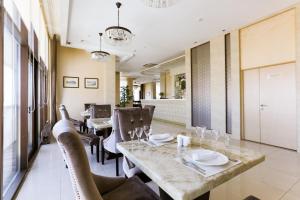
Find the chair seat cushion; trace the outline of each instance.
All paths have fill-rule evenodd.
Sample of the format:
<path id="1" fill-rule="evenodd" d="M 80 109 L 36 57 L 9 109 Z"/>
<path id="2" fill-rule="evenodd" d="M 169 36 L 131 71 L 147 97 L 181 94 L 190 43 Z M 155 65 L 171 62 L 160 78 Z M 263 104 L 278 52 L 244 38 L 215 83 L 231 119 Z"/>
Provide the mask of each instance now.
<path id="1" fill-rule="evenodd" d="M 90 145 L 96 145 L 100 143 L 100 139 L 97 135 L 90 133 L 81 133 L 79 134 L 81 139 L 86 142 Z"/>
<path id="2" fill-rule="evenodd" d="M 126 182 L 115 189 L 103 195 L 103 199 L 106 200 L 115 200 L 119 199 L 126 200 L 159 200 L 159 198 L 157 194 L 153 191 L 137 177 L 136 176 L 126 180 Z"/>

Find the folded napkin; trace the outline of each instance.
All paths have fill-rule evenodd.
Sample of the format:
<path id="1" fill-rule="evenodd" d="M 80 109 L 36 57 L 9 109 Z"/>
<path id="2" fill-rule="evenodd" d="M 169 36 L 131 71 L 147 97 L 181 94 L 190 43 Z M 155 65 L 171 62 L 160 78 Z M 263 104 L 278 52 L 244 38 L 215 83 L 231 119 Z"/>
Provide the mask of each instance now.
<path id="1" fill-rule="evenodd" d="M 214 159 L 219 155 L 216 152 L 204 149 L 202 149 L 200 150 L 194 151 L 192 154 L 192 159 L 195 161 L 206 161 Z"/>
<path id="2" fill-rule="evenodd" d="M 191 145 L 192 138 L 188 136 L 180 135 L 178 135 L 177 138 L 177 142 L 179 147 L 185 146 L 186 147 Z"/>
<path id="3" fill-rule="evenodd" d="M 232 161 L 230 160 L 227 164 L 219 166 L 207 166 L 201 165 L 193 161 L 191 158 L 185 157 L 185 160 L 189 162 L 191 162 L 201 168 L 201 171 L 199 171 L 192 166 L 192 165 L 190 166 L 184 165 L 188 168 L 205 177 L 209 177 L 225 171 L 228 170 L 233 167 L 241 163 L 241 161 L 240 160 L 236 160 Z M 175 160 L 181 163 L 182 163 L 182 160 L 180 158 L 176 158 Z"/>

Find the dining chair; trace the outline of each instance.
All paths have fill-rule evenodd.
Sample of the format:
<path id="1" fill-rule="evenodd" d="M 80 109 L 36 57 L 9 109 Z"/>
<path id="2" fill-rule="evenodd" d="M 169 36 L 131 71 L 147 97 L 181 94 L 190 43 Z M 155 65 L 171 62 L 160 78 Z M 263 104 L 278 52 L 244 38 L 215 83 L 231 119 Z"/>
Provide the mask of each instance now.
<path id="1" fill-rule="evenodd" d="M 128 109 L 120 109 L 117 111 L 118 115 L 119 126 L 120 134 L 122 141 L 130 141 L 131 139 L 128 133 L 128 131 L 134 130 L 134 129 L 138 127 L 142 127 L 145 125 L 151 126 L 150 113 L 149 109 L 145 108 L 136 108 L 132 109 L 130 108 Z M 142 173 L 140 169 L 138 168 L 132 163 L 130 161 L 128 158 L 124 157 L 123 162 L 123 170 L 125 173 L 127 177 L 131 177 L 135 175 L 140 174 Z M 143 139 L 147 136 L 143 135 L 142 137 Z M 136 140 L 136 135 L 135 138 Z"/>
<path id="2" fill-rule="evenodd" d="M 143 107 L 149 109 L 150 115 L 150 122 L 152 122 L 153 117 L 155 109 L 155 106 L 153 105 L 146 105 Z"/>
<path id="3" fill-rule="evenodd" d="M 111 105 L 109 104 L 105 104 L 101 105 L 92 105 L 91 108 L 91 114 L 90 118 L 92 119 L 99 118 L 111 118 Z M 107 138 L 111 132 L 111 128 L 107 128 L 103 130 L 97 130 L 96 133 L 97 136 L 104 136 L 102 137 Z"/>
<path id="4" fill-rule="evenodd" d="M 118 110 L 122 109 L 125 110 L 140 110 L 140 108 L 118 108 L 114 109 L 112 120 L 112 132 L 109 137 L 106 138 L 102 140 L 101 145 L 102 148 L 101 153 L 101 158 L 102 164 L 104 164 L 105 156 L 105 152 L 108 152 L 114 155 L 116 162 L 116 176 L 119 176 L 119 157 L 122 157 L 122 155 L 118 150 L 116 147 L 116 145 L 118 142 L 122 142 L 122 139 L 120 133 L 118 117 Z"/>
<path id="5" fill-rule="evenodd" d="M 91 172 L 91 170 L 87 156 L 83 145 L 78 134 L 76 133 L 76 129 L 72 127 L 68 120 L 59 120 L 53 128 L 53 134 L 56 139 L 65 160 L 67 164 L 72 184 L 74 195 L 76 200 L 114 200 L 118 199 L 127 200 L 157 200 L 159 199 L 158 195 L 154 192 L 136 176 L 128 179 L 121 177 L 108 177 L 97 175 Z"/>
<path id="6" fill-rule="evenodd" d="M 79 130 L 82 131 L 83 131 L 84 127 L 84 122 L 82 122 L 82 121 L 71 118 L 70 117 L 68 112 L 64 112 L 63 115 L 65 115 L 60 117 L 64 117 L 67 118 L 75 125 L 73 126 L 79 127 Z M 59 111 L 61 109 L 65 109 L 65 105 L 61 104 L 59 107 Z"/>
<path id="7" fill-rule="evenodd" d="M 85 103 L 84 106 L 84 111 L 88 110 L 89 108 L 91 111 L 92 106 L 96 105 L 96 103 Z M 87 129 L 88 131 L 87 123 L 87 119 L 91 118 L 89 117 L 91 116 L 85 116 L 84 119 L 84 126 L 83 131 L 84 133 Z"/>
<path id="8" fill-rule="evenodd" d="M 100 146 L 99 148 L 100 142 L 100 138 L 96 135 L 92 133 L 88 133 L 82 132 L 79 131 L 80 137 L 83 141 L 89 145 L 90 145 L 91 153 L 92 155 L 93 153 L 93 147 L 96 146 L 96 156 L 97 162 L 100 162 L 99 153 L 100 155 Z M 69 120 L 71 122 L 68 112 L 65 106 L 63 105 L 61 105 L 59 109 L 61 116 L 62 119 L 65 120 Z"/>

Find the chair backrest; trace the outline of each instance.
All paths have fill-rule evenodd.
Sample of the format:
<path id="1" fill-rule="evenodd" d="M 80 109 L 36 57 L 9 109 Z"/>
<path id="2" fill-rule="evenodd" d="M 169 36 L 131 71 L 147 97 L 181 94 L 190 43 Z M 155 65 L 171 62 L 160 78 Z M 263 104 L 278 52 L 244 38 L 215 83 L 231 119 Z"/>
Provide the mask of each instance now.
<path id="1" fill-rule="evenodd" d="M 70 117 L 67 110 L 66 109 L 65 105 L 60 105 L 59 110 L 61 115 L 61 119 L 68 120 L 70 120 Z"/>
<path id="2" fill-rule="evenodd" d="M 100 194 L 94 181 L 93 176 L 91 172 L 88 159 L 82 142 L 75 128 L 69 120 L 61 120 L 57 122 L 53 128 L 53 134 L 57 141 L 62 153 L 68 168 L 76 200 L 103 200 Z"/>
<path id="3" fill-rule="evenodd" d="M 123 141 L 129 141 L 130 139 L 130 135 L 129 137 L 128 131 L 133 130 L 137 127 L 142 127 L 145 125 L 149 125 L 150 127 L 151 123 L 149 109 L 147 109 L 143 108 L 143 109 L 135 107 L 136 108 L 125 108 L 117 110 L 118 115 L 119 127 L 120 131 L 120 135 Z M 144 134 L 143 137 L 145 137 Z"/>
<path id="4" fill-rule="evenodd" d="M 86 110 L 95 105 L 97 104 L 95 103 L 85 103 L 84 106 L 84 110 Z"/>
<path id="5" fill-rule="evenodd" d="M 150 115 L 150 119 L 151 121 L 149 122 L 152 122 L 153 117 L 155 109 L 155 106 L 153 105 L 145 105 L 144 108 L 149 109 Z"/>
<path id="6" fill-rule="evenodd" d="M 110 118 L 111 116 L 111 105 L 109 104 L 105 105 L 93 105 L 91 111 L 91 118 Z"/>

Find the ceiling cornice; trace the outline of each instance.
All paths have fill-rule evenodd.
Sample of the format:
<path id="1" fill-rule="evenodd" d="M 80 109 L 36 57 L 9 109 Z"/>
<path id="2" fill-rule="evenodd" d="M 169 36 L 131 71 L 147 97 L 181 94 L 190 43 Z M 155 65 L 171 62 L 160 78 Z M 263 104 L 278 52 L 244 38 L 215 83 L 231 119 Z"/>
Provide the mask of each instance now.
<path id="1" fill-rule="evenodd" d="M 65 1 L 60 1 L 60 10 L 61 26 L 60 35 L 61 41 L 61 45 L 67 45 L 68 40 L 69 24 L 69 20 L 70 12 L 71 8 L 72 0 L 63 0 Z"/>

